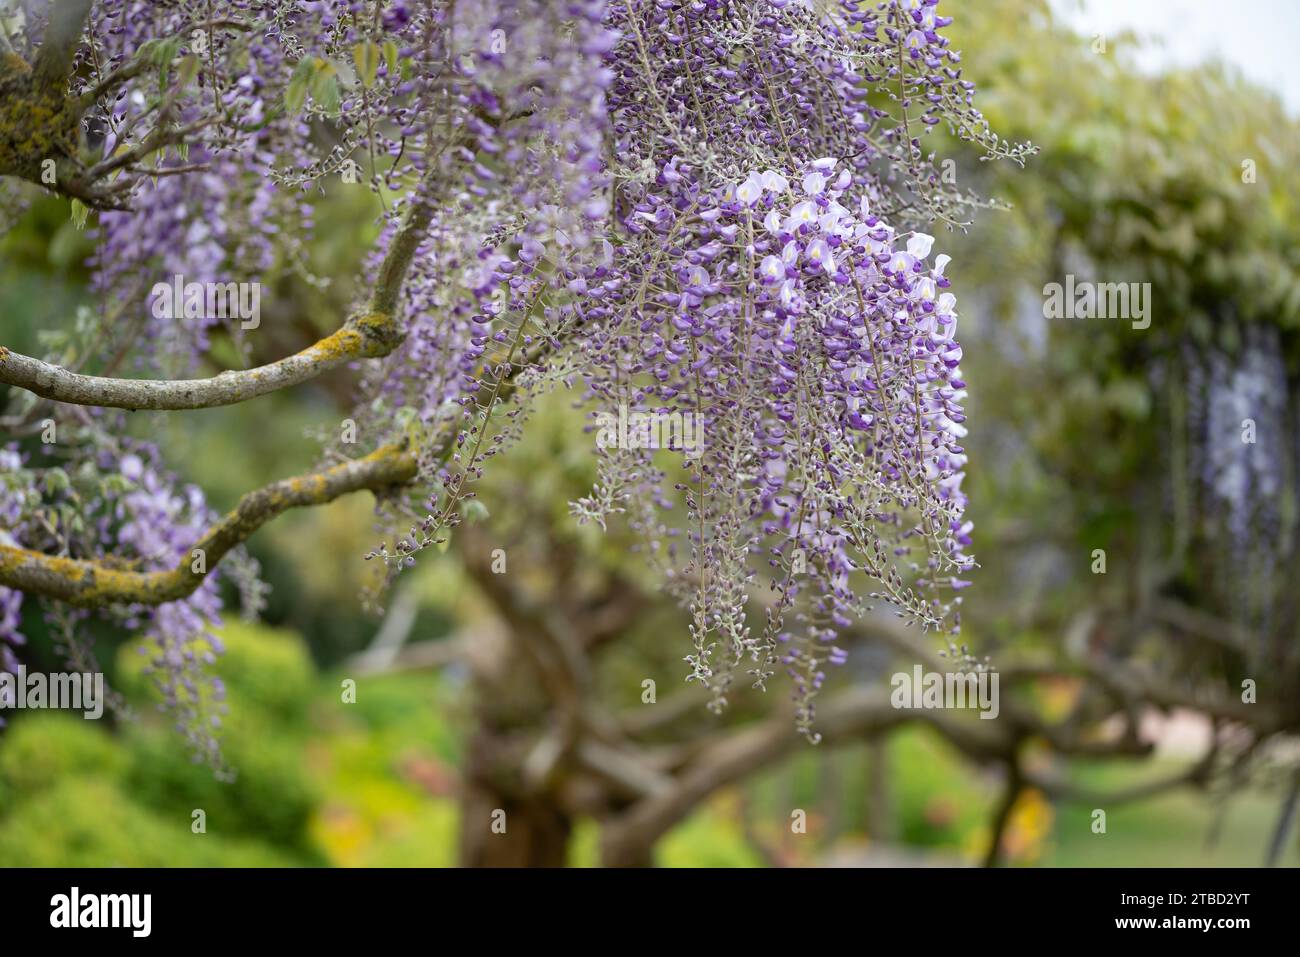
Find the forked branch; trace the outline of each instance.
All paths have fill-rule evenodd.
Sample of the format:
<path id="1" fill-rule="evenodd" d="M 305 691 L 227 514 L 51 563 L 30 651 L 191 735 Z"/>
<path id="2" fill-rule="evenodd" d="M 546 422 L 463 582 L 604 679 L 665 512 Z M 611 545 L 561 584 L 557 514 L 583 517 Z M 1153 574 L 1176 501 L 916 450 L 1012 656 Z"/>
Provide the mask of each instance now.
<path id="1" fill-rule="evenodd" d="M 79 405 L 137 410 L 189 410 L 231 405 L 305 382 L 341 365 L 358 359 L 384 357 L 398 347 L 403 337 L 394 315 L 400 289 L 413 257 L 427 231 L 431 216 L 431 203 L 416 200 L 389 248 L 367 311 L 349 318 L 341 329 L 294 355 L 254 369 L 234 371 L 203 379 L 173 380 L 111 378 L 85 375 L 0 347 L 0 383 L 22 388 L 49 400 Z"/>
<path id="2" fill-rule="evenodd" d="M 20 547 L 0 544 L 0 585 L 82 606 L 101 606 L 113 603 L 137 603 L 154 605 L 181 599 L 195 591 L 221 558 L 252 535 L 261 526 L 290 508 L 320 505 L 360 489 L 376 491 L 412 482 L 418 470 L 416 454 L 402 445 L 388 445 L 367 456 L 314 473 L 279 481 L 245 494 L 236 507 L 209 530 L 174 568 L 163 571 L 138 571 L 109 559 L 94 561 L 52 556 Z"/>

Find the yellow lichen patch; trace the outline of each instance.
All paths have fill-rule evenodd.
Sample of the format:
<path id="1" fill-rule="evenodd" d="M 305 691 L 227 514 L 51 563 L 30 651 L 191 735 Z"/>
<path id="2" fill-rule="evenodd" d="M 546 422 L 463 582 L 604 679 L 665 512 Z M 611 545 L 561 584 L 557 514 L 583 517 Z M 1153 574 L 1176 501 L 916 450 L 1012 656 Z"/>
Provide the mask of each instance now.
<path id="1" fill-rule="evenodd" d="M 360 356 L 364 348 L 364 338 L 359 332 L 345 327 L 318 342 L 311 350 L 315 359 L 327 362 L 332 362 Z"/>
<path id="2" fill-rule="evenodd" d="M 188 560 L 167 571 L 142 572 L 133 570 L 111 557 L 100 561 L 88 561 L 48 555 L 0 543 L 0 584 L 63 600 L 78 606 L 101 606 L 119 602 L 136 602 L 153 605 L 178 600 L 194 592 L 205 576 L 192 570 Z M 376 489 L 411 481 L 418 473 L 416 456 L 402 443 L 383 446 L 363 458 L 332 467 L 320 473 L 291 478 L 246 495 L 196 546 L 206 550 L 209 568 L 271 518 L 294 506 L 323 504 L 350 492 L 365 488 Z"/>
<path id="3" fill-rule="evenodd" d="M 401 336 L 393 317 L 385 312 L 374 311 L 352 317 L 348 324 L 358 329 L 365 336 L 368 356 L 375 357 L 386 355 L 400 343 Z"/>
<path id="4" fill-rule="evenodd" d="M 7 87 L 0 96 L 0 174 L 15 175 L 35 181 L 45 160 L 62 160 L 75 155 L 79 136 L 80 108 L 73 102 L 65 99 L 60 95 L 34 89 L 27 75 L 15 76 L 11 74 L 5 77 Z M 57 186 L 65 178 L 60 176 Z"/>
<path id="5" fill-rule="evenodd" d="M 75 605 L 86 606 L 106 605 L 115 602 L 140 602 L 154 604 L 182 597 L 193 590 L 178 571 L 143 573 L 112 568 L 98 563 L 48 555 L 10 546 L 0 546 L 0 576 L 5 582 L 59 598 Z"/>
<path id="6" fill-rule="evenodd" d="M 12 76 L 25 76 L 30 73 L 30 66 L 23 57 L 13 52 L 6 52 L 0 59 L 0 78 L 7 79 Z"/>

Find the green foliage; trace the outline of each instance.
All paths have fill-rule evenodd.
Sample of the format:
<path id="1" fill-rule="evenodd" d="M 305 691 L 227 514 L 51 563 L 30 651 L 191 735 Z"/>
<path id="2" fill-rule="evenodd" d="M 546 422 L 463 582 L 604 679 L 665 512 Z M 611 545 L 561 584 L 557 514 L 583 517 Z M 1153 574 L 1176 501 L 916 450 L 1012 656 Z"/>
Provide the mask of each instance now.
<path id="1" fill-rule="evenodd" d="M 134 756 L 126 784 L 140 801 L 170 813 L 201 807 L 207 812 L 209 831 L 262 837 L 284 847 L 306 849 L 308 820 L 318 798 L 303 764 L 301 739 L 307 710 L 315 685 L 314 671 L 301 640 L 291 633 L 231 620 L 221 632 L 225 650 L 214 669 L 226 684 L 230 713 L 223 722 L 223 751 L 239 777 L 234 785 L 217 780 L 208 766 L 188 762 L 168 728 L 142 722 L 129 726 L 126 737 Z M 146 697 L 138 656 L 124 650 L 130 661 L 119 666 L 123 688 L 135 699 Z"/>
<path id="2" fill-rule="evenodd" d="M 457 863 L 459 812 L 455 801 L 443 798 L 426 798 L 417 809 L 402 817 L 389 816 L 378 833 L 361 855 L 345 862 L 353 866 L 378 867 L 454 867 Z"/>
<path id="3" fill-rule="evenodd" d="M 763 866 L 762 857 L 747 843 L 734 815 L 725 815 L 706 811 L 693 815 L 665 836 L 655 849 L 655 864 L 664 867 L 744 867 L 749 868 Z"/>
<path id="4" fill-rule="evenodd" d="M 300 638 L 293 632 L 247 623 L 231 615 L 219 635 L 226 650 L 219 656 L 215 671 L 226 684 L 233 720 L 237 722 L 245 715 L 251 723 L 273 723 L 277 726 L 301 722 L 316 681 L 314 667 Z M 119 662 L 119 684 L 123 692 L 134 698 L 143 699 L 152 693 L 146 677 L 142 675 L 143 657 L 127 649 Z"/>
<path id="5" fill-rule="evenodd" d="M 238 772 L 235 782 L 219 781 L 207 765 L 186 761 L 174 735 L 133 729 L 129 742 L 133 759 L 124 785 L 134 799 L 169 816 L 189 814 L 192 809 L 204 809 L 209 833 L 244 836 L 303 852 L 308 852 L 307 826 L 320 794 L 309 778 L 302 759 L 301 743 L 276 726 L 241 721 L 239 731 L 226 734 L 226 758 Z"/>
<path id="6" fill-rule="evenodd" d="M 68 326 L 67 317 L 74 314 L 81 298 L 80 284 L 84 279 L 84 262 L 92 247 L 86 233 L 76 228 L 69 218 L 69 204 L 53 196 L 35 199 L 25 215 L 10 229 L 8 223 L 2 223 L 0 242 L 0 309 L 5 317 L 3 327 L 4 345 L 12 349 L 30 352 L 37 351 L 41 331 L 63 329 Z"/>
<path id="7" fill-rule="evenodd" d="M 1050 24 L 1043 0 L 997 0 L 968 6 L 954 26 L 955 44 L 972 49 L 971 75 L 981 89 L 981 106 L 992 124 L 1013 138 L 1029 135 L 1043 148 L 1024 173 L 997 168 L 989 189 L 1015 202 L 1020 250 L 996 249 L 1003 275 L 1033 284 L 1034 270 L 1005 270 L 1007 254 L 1055 280 L 1071 267 L 1070 251 L 1082 253 L 1100 276 L 1113 281 L 1147 281 L 1153 284 L 1153 324 L 1147 335 L 1089 335 L 1092 354 L 1062 357 L 1090 369 L 1128 367 L 1190 339 L 1233 347 L 1239 322 L 1265 322 L 1292 333 L 1300 332 L 1300 195 L 1292 183 L 1300 158 L 1300 124 L 1276 97 L 1217 65 L 1148 76 L 1131 63 L 1135 38 L 1111 37 L 1106 55 L 1094 52 L 1089 40 Z M 981 223 L 981 239 L 1009 233 L 1001 215 Z M 1017 42 L 1005 42 L 1006 23 L 1017 23 Z M 1071 336 L 1053 334 L 1074 352 Z"/>
<path id="8" fill-rule="evenodd" d="M 1295 225 L 1300 199 L 1292 186 L 1292 174 L 1300 157 L 1300 126 L 1276 97 L 1219 66 L 1201 67 L 1148 76 L 1131 63 L 1137 40 L 1127 36 L 1110 38 L 1107 54 L 1094 53 L 1090 40 L 1051 24 L 1044 0 L 995 0 L 969 5 L 953 25 L 954 43 L 972 50 L 970 74 L 980 86 L 981 107 L 992 124 L 1014 138 L 1030 132 L 1043 151 L 1029 165 L 1029 175 L 1004 174 L 996 186 L 1018 199 L 1044 203 L 1064 218 L 1041 221 L 1084 243 L 1092 255 L 1148 273 L 1145 278 L 1162 283 L 1169 320 L 1179 322 L 1178 306 L 1243 295 L 1248 316 L 1293 327 L 1300 322 L 1300 279 L 1295 270 L 1298 241 Z M 1016 43 L 1005 42 L 1006 23 L 1017 23 Z M 1244 175 L 1246 160 L 1254 164 L 1255 181 Z"/>
<path id="9" fill-rule="evenodd" d="M 890 765 L 900 771 L 893 780 L 900 836 L 904 844 L 931 847 L 960 847 L 978 825 L 987 819 L 985 813 L 989 805 L 989 789 L 971 777 L 961 759 L 932 734 L 914 729 L 908 729 L 890 738 Z"/>
<path id="10" fill-rule="evenodd" d="M 320 749 L 312 768 L 327 798 L 312 819 L 312 836 L 334 864 L 344 866 L 455 866 L 459 815 L 454 796 L 460 737 L 455 719 L 460 705 L 437 675 L 420 672 L 358 677 L 356 704 L 339 705 L 339 675 L 322 681 L 315 706 Z"/>
<path id="11" fill-rule="evenodd" d="M 123 773 L 129 762 L 128 756 L 97 723 L 57 712 L 42 712 L 25 716 L 6 731 L 0 751 L 0 810 L 19 799 L 38 795 L 72 775 L 86 774 L 113 777 Z"/>
<path id="12" fill-rule="evenodd" d="M 38 796 L 24 801 L 0 819 L 0 863 L 6 866 L 29 867 L 79 866 L 92 867 L 153 867 L 176 866 L 227 867 L 286 866 L 295 860 L 259 842 L 231 839 L 215 833 L 192 834 L 189 812 L 167 818 L 134 802 L 108 780 L 83 775 L 64 778 Z"/>
<path id="13" fill-rule="evenodd" d="M 439 759 L 451 763 L 458 762 L 460 754 L 460 739 L 446 719 L 457 706 L 443 690 L 437 676 L 424 672 L 386 675 L 359 679 L 357 701 L 345 708 L 349 727 L 355 728 L 368 738 L 389 736 L 393 747 L 400 750 L 403 744 L 417 743 Z M 318 703 L 332 707 L 338 700 L 339 678 L 325 681 Z"/>
<path id="14" fill-rule="evenodd" d="M 1277 329 L 1293 383 L 1300 371 L 1300 199 L 1292 183 L 1300 158 L 1300 124 L 1272 94 L 1215 65 L 1150 76 L 1135 66 L 1136 37 L 1109 36 L 1105 53 L 1094 52 L 1092 41 L 1053 24 L 1046 0 L 983 0 L 964 5 L 950 32 L 992 127 L 1012 139 L 1031 138 L 1041 151 L 1023 170 L 961 154 L 957 181 L 1009 202 L 1013 209 L 985 214 L 969 237 L 954 237 L 950 274 L 958 295 L 972 431 L 968 482 L 979 562 L 979 597 L 962 617 L 977 646 L 993 636 L 1015 643 L 1029 626 L 1057 635 L 1080 604 L 1119 598 L 1134 580 L 1128 575 L 1093 576 L 1088 569 L 1092 548 L 1105 548 L 1115 568 L 1151 567 L 1154 555 L 1174 555 L 1188 521 L 1169 506 L 1188 495 L 1185 357 L 1215 347 L 1233 356 L 1251 324 Z M 1068 272 L 1081 281 L 1151 283 L 1150 328 L 1135 330 L 1127 319 L 1046 320 L 1042 313 L 1044 284 L 1063 281 Z M 1204 549 L 1185 580 L 1199 591 L 1210 576 Z M 1068 557 L 1068 568 L 1040 560 L 1047 552 Z"/>
<path id="15" fill-rule="evenodd" d="M 6 734 L 0 756 L 0 863 L 67 863 L 100 866 L 321 863 L 324 859 L 311 843 L 308 825 L 320 798 L 303 759 L 306 712 L 316 686 L 313 669 L 301 640 L 291 633 L 233 622 L 222 633 L 228 649 L 215 668 L 226 683 L 232 713 L 224 728 L 223 748 L 239 775 L 235 783 L 219 781 L 207 765 L 193 763 L 166 723 L 151 718 L 153 694 L 141 672 L 141 658 L 130 645 L 122 649 L 119 686 L 138 713 L 114 736 L 105 722 L 88 722 L 64 714 L 23 715 Z M 100 806 L 105 816 L 103 829 L 120 831 L 124 838 L 91 836 Z M 205 811 L 206 834 L 191 835 L 189 827 L 195 809 Z M 60 826 L 46 826 L 51 804 L 58 810 Z"/>
<path id="16" fill-rule="evenodd" d="M 381 53 L 379 45 L 369 39 L 356 44 L 353 48 L 353 57 L 356 68 L 357 76 L 363 87 L 370 89 L 375 83 Z"/>

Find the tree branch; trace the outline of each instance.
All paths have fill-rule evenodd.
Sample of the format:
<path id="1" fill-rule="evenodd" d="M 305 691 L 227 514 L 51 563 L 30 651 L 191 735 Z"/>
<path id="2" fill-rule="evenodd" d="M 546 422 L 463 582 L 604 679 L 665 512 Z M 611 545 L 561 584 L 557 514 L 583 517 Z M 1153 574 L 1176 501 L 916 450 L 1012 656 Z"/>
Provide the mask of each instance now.
<path id="1" fill-rule="evenodd" d="M 1002 797 L 995 810 L 991 824 L 989 842 L 982 865 L 987 868 L 997 867 L 1000 859 L 1003 840 L 1011 819 L 1011 815 L 1023 788 L 1024 780 L 1019 763 L 1018 754 L 1013 754 L 1007 763 L 1007 779 L 1005 783 Z"/>
<path id="2" fill-rule="evenodd" d="M 1290 726 L 1295 720 L 1292 713 L 1285 713 L 1265 705 L 1244 703 L 1236 699 L 1174 686 L 1154 675 L 1142 673 L 1117 661 L 1055 663 L 1050 661 L 1013 663 L 1000 670 L 1006 683 L 1042 677 L 1078 678 L 1088 680 L 1118 698 L 1151 704 L 1166 710 L 1180 708 L 1222 719 L 1236 721 L 1263 733 Z"/>
<path id="3" fill-rule="evenodd" d="M 427 193 L 427 182 L 417 190 L 402 226 L 391 242 L 373 289 L 370 308 L 373 313 L 390 316 L 396 312 L 399 295 L 411 262 L 424 239 L 431 221 L 433 206 L 432 198 Z"/>
<path id="4" fill-rule="evenodd" d="M 994 840 L 985 862 L 996 861 L 1000 840 L 995 835 L 1004 826 L 1017 794 L 1026 786 L 1038 787 L 1051 796 L 1070 797 L 1080 794 L 1061 782 L 1028 773 L 1018 765 L 1017 753 L 1024 740 L 1043 739 L 1057 754 L 1117 757 L 1139 756 L 1149 752 L 1150 746 L 1137 740 L 1091 741 L 1041 719 L 1038 715 L 1003 699 L 1000 721 L 969 720 L 940 710 L 895 709 L 885 694 L 855 688 L 835 696 L 819 707 L 817 724 L 825 745 L 888 733 L 903 724 L 919 722 L 932 728 L 968 759 L 980 763 L 999 762 L 1010 769 L 1010 780 L 999 811 Z M 637 860 L 645 850 L 712 793 L 784 758 L 802 740 L 793 733 L 788 716 L 782 715 L 744 730 L 725 732 L 696 750 L 675 777 L 673 789 L 645 796 L 607 824 L 601 839 L 605 863 L 616 866 Z M 1208 773 L 1212 754 L 1191 770 L 1181 772 L 1172 779 L 1144 784 L 1127 792 L 1106 795 L 1110 800 L 1130 800 L 1185 783 L 1201 782 Z M 906 630 L 871 621 L 863 628 L 867 633 L 897 642 L 922 661 L 938 663 L 923 647 L 901 641 Z"/>
<path id="5" fill-rule="evenodd" d="M 672 789 L 644 797 L 605 827 L 602 837 L 604 863 L 618 867 L 638 859 L 643 849 L 650 846 L 710 794 L 780 760 L 803 741 L 785 715 L 781 715 L 745 730 L 724 732 L 716 743 L 704 748 L 676 778 Z M 817 725 L 825 745 L 886 732 L 906 723 L 918 721 L 931 725 L 968 756 L 978 759 L 1006 759 L 1015 739 L 979 720 L 965 720 L 932 710 L 894 708 L 885 694 L 857 689 L 844 692 L 819 708 Z"/>
<path id="6" fill-rule="evenodd" d="M 184 598 L 195 591 L 224 555 L 251 536 L 262 525 L 290 508 L 324 504 L 348 493 L 364 489 L 376 491 L 410 482 L 417 474 L 416 455 L 401 445 L 388 445 L 367 456 L 303 476 L 282 480 L 246 494 L 232 511 L 211 528 L 176 567 L 167 571 L 143 572 L 125 569 L 108 560 L 93 561 L 51 556 L 23 548 L 0 544 L 0 585 L 59 600 L 78 606 L 100 606 L 117 602 L 159 604 Z M 194 571 L 196 549 L 203 551 L 202 571 Z"/>
<path id="7" fill-rule="evenodd" d="M 1098 791 L 1037 772 L 1022 770 L 1019 777 L 1023 785 L 1037 789 L 1052 800 L 1088 804 L 1097 807 L 1106 807 L 1143 800 L 1185 786 L 1204 786 L 1209 779 L 1218 751 L 1217 741 L 1211 745 L 1206 754 L 1191 766 L 1168 775 L 1111 791 Z"/>
<path id="8" fill-rule="evenodd" d="M 0 345 L 0 383 L 23 388 L 43 398 L 70 404 L 138 410 L 192 410 L 235 404 L 312 379 L 327 371 L 357 359 L 385 357 L 400 345 L 404 337 L 394 317 L 399 294 L 412 259 L 428 229 L 432 214 L 431 201 L 423 197 L 413 202 L 382 263 L 368 311 L 350 317 L 341 329 L 294 355 L 257 368 L 225 373 L 204 379 L 172 380 L 125 379 L 82 375 L 32 357 L 13 352 Z"/>
<path id="9" fill-rule="evenodd" d="M 1265 866 L 1276 867 L 1281 858 L 1295 813 L 1298 799 L 1300 795 L 1300 768 L 1293 775 L 1282 804 L 1274 832 L 1266 855 Z"/>
<path id="10" fill-rule="evenodd" d="M 210 408 L 235 404 L 312 379 L 326 371 L 356 359 L 386 355 L 392 348 L 364 330 L 381 326 L 380 317 L 371 314 L 348 322 L 343 328 L 293 356 L 253 369 L 223 373 L 211 378 L 180 380 L 139 380 L 85 375 L 0 347 L 0 383 L 23 388 L 43 398 L 70 404 L 138 410 L 178 410 Z"/>

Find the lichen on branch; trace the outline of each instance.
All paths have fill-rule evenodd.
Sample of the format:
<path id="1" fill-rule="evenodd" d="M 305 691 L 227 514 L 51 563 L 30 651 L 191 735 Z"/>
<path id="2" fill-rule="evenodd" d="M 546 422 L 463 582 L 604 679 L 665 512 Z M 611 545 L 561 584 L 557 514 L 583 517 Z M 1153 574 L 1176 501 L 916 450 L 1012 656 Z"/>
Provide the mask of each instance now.
<path id="1" fill-rule="evenodd" d="M 78 607 L 96 607 L 114 603 L 156 605 L 184 598 L 194 592 L 222 558 L 266 523 L 288 509 L 326 504 L 344 495 L 361 490 L 381 491 L 410 482 L 417 474 L 416 455 L 401 445 L 386 446 L 363 458 L 271 484 L 244 495 L 234 509 L 206 532 L 177 566 L 165 571 L 144 572 L 121 567 L 110 560 L 87 560 L 53 556 L 0 542 L 0 586 L 63 601 Z M 202 553 L 202 571 L 196 571 L 195 553 Z"/>

